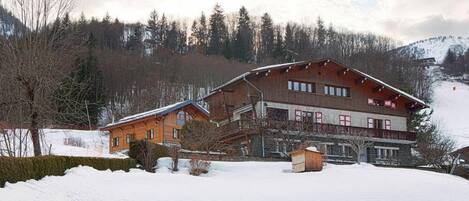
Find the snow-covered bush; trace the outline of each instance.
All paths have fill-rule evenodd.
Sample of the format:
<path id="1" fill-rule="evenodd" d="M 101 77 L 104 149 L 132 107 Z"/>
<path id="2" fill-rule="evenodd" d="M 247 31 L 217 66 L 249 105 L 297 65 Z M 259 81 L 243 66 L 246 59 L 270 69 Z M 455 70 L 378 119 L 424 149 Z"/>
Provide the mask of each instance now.
<path id="1" fill-rule="evenodd" d="M 193 157 L 189 162 L 190 166 L 190 174 L 195 176 L 199 176 L 199 175 L 208 173 L 211 163 L 210 161 L 203 160 L 197 157 Z"/>

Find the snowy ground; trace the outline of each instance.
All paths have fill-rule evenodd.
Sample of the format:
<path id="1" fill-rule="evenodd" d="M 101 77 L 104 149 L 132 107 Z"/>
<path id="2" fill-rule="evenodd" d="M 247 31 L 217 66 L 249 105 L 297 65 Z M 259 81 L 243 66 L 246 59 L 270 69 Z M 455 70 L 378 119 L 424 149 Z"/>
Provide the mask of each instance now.
<path id="1" fill-rule="evenodd" d="M 211 172 L 207 175 L 199 177 L 187 175 L 187 161 L 181 161 L 181 171 L 173 174 L 167 169 L 170 159 L 163 159 L 157 173 L 148 173 L 135 169 L 128 173 L 120 171 L 98 171 L 89 167 L 81 167 L 70 169 L 64 177 L 47 177 L 39 181 L 30 181 L 11 184 L 0 190 L 0 197 L 2 201 L 132 201 L 136 200 L 143 201 L 232 201 L 285 201 L 290 200 L 305 201 L 320 200 L 337 201 L 459 201 L 469 200 L 469 181 L 455 176 L 431 172 L 417 170 L 375 167 L 370 165 L 347 165 L 341 166 L 328 164 L 322 172 L 290 173 L 291 164 L 287 162 L 213 162 Z"/>
<path id="2" fill-rule="evenodd" d="M 450 136 L 456 140 L 458 148 L 462 147 L 469 146 L 469 86 L 460 82 L 452 81 L 438 81 L 434 87 L 433 102 L 431 106 L 434 111 L 432 118 L 433 121 L 439 124 L 439 126 L 443 133 Z"/>
<path id="3" fill-rule="evenodd" d="M 104 132 L 98 131 L 71 130 L 67 129 L 44 129 L 42 133 L 43 139 L 42 138 L 41 143 L 43 150 L 43 154 L 49 154 L 49 147 L 50 149 L 50 154 L 54 155 L 75 156 L 98 157 L 107 157 L 111 158 L 122 157 L 127 157 L 120 154 L 109 154 L 109 138 Z M 28 152 L 28 156 L 32 156 L 32 145 L 28 135 L 27 140 L 28 150 L 23 152 Z M 17 133 L 21 132 L 26 133 L 26 130 L 21 131 L 20 132 L 18 128 Z M 4 143 L 3 137 L 0 143 Z M 18 139 L 14 143 L 19 144 Z"/>

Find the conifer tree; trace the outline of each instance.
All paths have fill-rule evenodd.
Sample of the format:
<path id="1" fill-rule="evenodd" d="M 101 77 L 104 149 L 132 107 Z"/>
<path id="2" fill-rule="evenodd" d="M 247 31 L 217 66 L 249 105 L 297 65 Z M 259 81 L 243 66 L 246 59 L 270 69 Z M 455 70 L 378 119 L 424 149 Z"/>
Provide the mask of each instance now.
<path id="1" fill-rule="evenodd" d="M 240 8 L 239 13 L 236 35 L 233 46 L 234 52 L 234 56 L 241 61 L 246 62 L 252 60 L 253 54 L 253 30 L 252 28 L 250 18 L 247 10 L 244 6 Z"/>
<path id="2" fill-rule="evenodd" d="M 209 20 L 209 41 L 207 53 L 210 54 L 222 54 L 223 52 L 224 47 L 226 47 L 226 43 L 225 43 L 228 37 L 228 33 L 226 24 L 225 23 L 225 16 L 221 7 L 219 4 L 216 4 L 213 10 L 213 12 Z"/>
<path id="3" fill-rule="evenodd" d="M 271 57 L 273 56 L 274 46 L 274 31 L 272 19 L 268 13 L 265 13 L 262 18 L 261 21 L 261 33 L 260 54 L 259 56 L 260 60 L 267 57 Z"/>

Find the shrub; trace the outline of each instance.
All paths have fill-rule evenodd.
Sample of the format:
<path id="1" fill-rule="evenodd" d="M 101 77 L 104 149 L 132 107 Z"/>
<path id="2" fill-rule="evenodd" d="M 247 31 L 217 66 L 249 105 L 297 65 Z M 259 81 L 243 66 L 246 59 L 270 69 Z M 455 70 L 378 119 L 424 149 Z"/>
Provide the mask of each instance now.
<path id="1" fill-rule="evenodd" d="M 210 161 L 203 160 L 197 157 L 193 157 L 189 162 L 190 164 L 190 174 L 195 176 L 199 176 L 199 175 L 208 173 L 210 166 Z"/>
<path id="2" fill-rule="evenodd" d="M 119 170 L 127 171 L 131 168 L 135 168 L 136 164 L 134 159 L 114 159 L 102 158 L 80 157 L 56 156 L 41 156 L 39 157 L 28 157 L 24 158 L 4 157 L 0 157 L 0 187 L 3 187 L 6 182 L 15 183 L 19 181 L 25 181 L 31 179 L 40 179 L 46 176 L 63 176 L 66 170 L 80 165 L 89 166 L 99 170 L 104 170 L 111 169 L 112 171 Z"/>
<path id="3" fill-rule="evenodd" d="M 138 164 L 142 165 L 143 169 L 149 172 L 153 172 L 154 171 L 154 167 L 158 158 L 164 157 L 168 157 L 169 156 L 167 147 L 162 145 L 151 143 L 145 140 L 141 140 L 137 141 L 131 142 L 129 152 L 129 157 L 134 158 L 137 162 Z"/>

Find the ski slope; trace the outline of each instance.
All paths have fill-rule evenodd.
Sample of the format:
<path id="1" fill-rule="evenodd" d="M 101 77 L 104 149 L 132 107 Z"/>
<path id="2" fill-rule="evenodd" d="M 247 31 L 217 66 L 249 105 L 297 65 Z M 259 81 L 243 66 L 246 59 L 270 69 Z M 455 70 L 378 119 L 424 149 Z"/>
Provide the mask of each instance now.
<path id="1" fill-rule="evenodd" d="M 438 124 L 442 132 L 455 140 L 458 148 L 469 146 L 469 86 L 465 84 L 455 81 L 439 81 L 434 85 L 432 109 L 434 110 L 431 120 Z"/>
<path id="2" fill-rule="evenodd" d="M 422 58 L 435 57 L 436 63 L 441 64 L 443 61 L 449 49 L 459 54 L 463 54 L 469 47 L 469 38 L 464 37 L 446 36 L 440 36 L 418 41 L 399 48 L 397 49 L 401 52 L 406 53 L 413 55 L 417 58 Z"/>
<path id="3" fill-rule="evenodd" d="M 469 181 L 456 176 L 426 171 L 408 169 L 375 167 L 367 164 L 357 165 L 335 165 L 327 164 L 321 172 L 292 173 L 290 162 L 212 162 L 210 173 L 199 177 L 188 175 L 188 160 L 180 160 L 180 172 L 171 173 L 168 169 L 170 162 L 169 157 L 159 160 L 159 167 L 156 173 L 148 173 L 141 170 L 134 169 L 127 173 L 120 171 L 98 171 L 89 167 L 78 167 L 67 171 L 64 177 L 50 176 L 39 181 L 31 180 L 14 184 L 7 184 L 5 188 L 0 188 L 0 199 L 8 201 L 125 201 L 222 201 L 286 201 L 290 200 L 301 201 L 432 201 L 464 201 L 469 199 Z"/>

